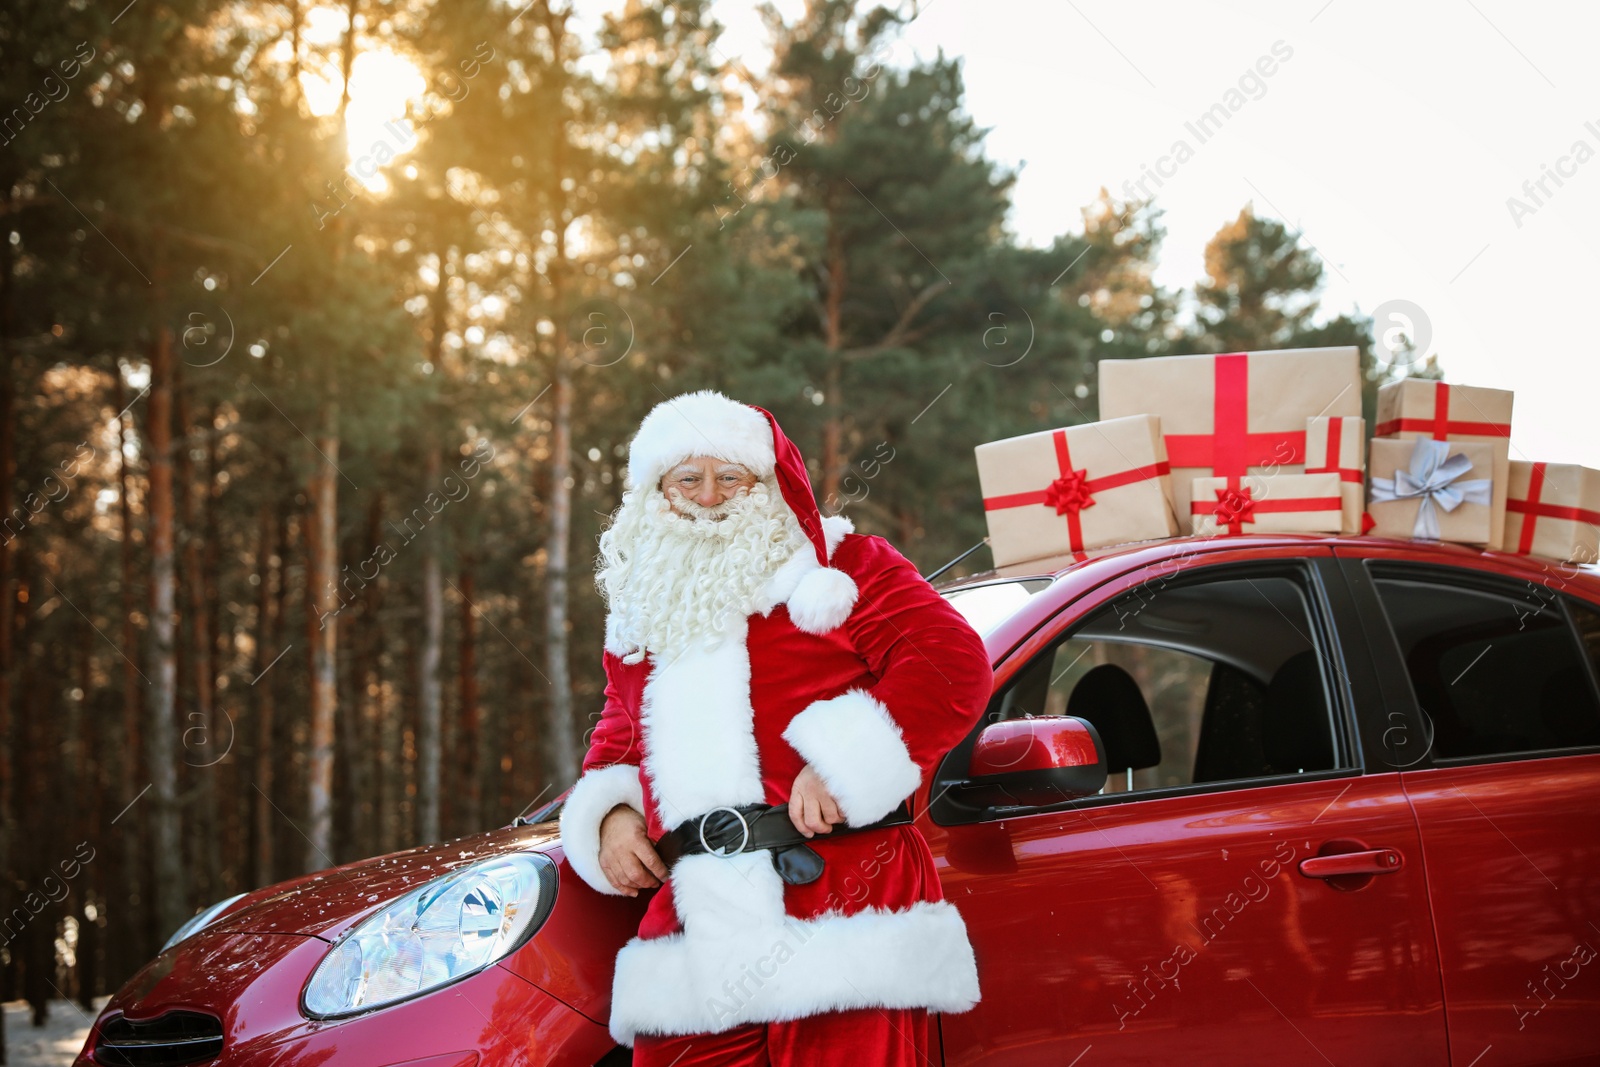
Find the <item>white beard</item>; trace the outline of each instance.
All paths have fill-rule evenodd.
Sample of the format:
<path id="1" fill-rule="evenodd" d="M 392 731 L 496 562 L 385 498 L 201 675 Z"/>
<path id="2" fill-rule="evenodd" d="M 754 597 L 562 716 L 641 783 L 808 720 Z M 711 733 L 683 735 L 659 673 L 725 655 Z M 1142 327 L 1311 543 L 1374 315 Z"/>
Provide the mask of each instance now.
<path id="1" fill-rule="evenodd" d="M 646 652 L 668 663 L 692 648 L 714 648 L 734 624 L 754 612 L 758 595 L 779 568 L 798 551 L 813 549 L 772 480 L 764 480 L 751 489 L 715 507 L 706 509 L 679 499 L 689 516 L 677 515 L 660 489 L 627 492 L 601 538 L 596 583 L 609 604 L 608 639 L 627 662 L 638 662 Z"/>

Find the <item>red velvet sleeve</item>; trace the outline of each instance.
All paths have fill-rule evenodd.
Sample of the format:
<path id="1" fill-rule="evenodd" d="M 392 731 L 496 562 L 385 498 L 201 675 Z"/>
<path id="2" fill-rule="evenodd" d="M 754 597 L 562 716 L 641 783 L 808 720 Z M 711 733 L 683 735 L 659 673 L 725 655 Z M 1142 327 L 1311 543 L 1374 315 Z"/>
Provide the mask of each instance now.
<path id="1" fill-rule="evenodd" d="M 993 675 L 986 646 L 964 617 L 920 575 L 913 564 L 881 537 L 848 537 L 837 551 L 833 564 L 851 574 L 858 586 L 858 601 L 846 624 L 854 646 L 880 681 L 868 689 L 898 723 L 912 758 L 924 775 L 964 736 L 981 715 L 991 695 Z"/>
<path id="2" fill-rule="evenodd" d="M 879 819 L 917 789 L 943 755 L 959 741 L 983 713 L 994 681 L 987 651 L 978 634 L 918 573 L 912 564 L 881 537 L 850 536 L 841 543 L 830 563 L 855 581 L 858 598 L 843 627 L 876 681 L 808 706 L 785 728 L 784 737 L 815 768 L 852 826 Z"/>
<path id="3" fill-rule="evenodd" d="M 642 680 L 635 676 L 642 673 L 643 663 L 636 666 L 624 664 L 619 657 L 608 651 L 603 654 L 603 665 L 607 682 L 604 692 L 604 704 L 586 738 L 587 750 L 581 766 L 584 771 L 620 763 L 637 765 L 640 761 L 638 746 L 638 723 L 632 710 L 639 706 L 639 690 Z"/>
<path id="4" fill-rule="evenodd" d="M 588 740 L 588 748 L 582 763 L 582 773 L 566 798 L 560 817 L 562 845 L 571 868 L 593 888 L 608 895 L 620 895 L 605 877 L 598 863 L 600 823 L 613 808 L 623 803 L 646 815 L 639 765 L 641 758 L 637 712 L 645 671 L 644 664 L 627 665 L 609 651 L 603 655 L 607 682 L 604 704 Z"/>

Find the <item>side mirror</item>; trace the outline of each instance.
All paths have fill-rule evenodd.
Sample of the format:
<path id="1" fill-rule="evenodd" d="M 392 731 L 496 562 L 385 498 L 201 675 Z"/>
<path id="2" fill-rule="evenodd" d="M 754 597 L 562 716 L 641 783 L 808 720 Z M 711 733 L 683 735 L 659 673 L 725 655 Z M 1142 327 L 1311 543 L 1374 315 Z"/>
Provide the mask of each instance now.
<path id="1" fill-rule="evenodd" d="M 1104 748 L 1094 727 L 1084 719 L 1066 716 L 1041 716 L 1007 720 L 990 724 L 982 730 L 972 750 L 968 786 L 999 788 L 1022 804 L 1051 804 L 1096 794 L 1106 785 L 1107 773 Z"/>

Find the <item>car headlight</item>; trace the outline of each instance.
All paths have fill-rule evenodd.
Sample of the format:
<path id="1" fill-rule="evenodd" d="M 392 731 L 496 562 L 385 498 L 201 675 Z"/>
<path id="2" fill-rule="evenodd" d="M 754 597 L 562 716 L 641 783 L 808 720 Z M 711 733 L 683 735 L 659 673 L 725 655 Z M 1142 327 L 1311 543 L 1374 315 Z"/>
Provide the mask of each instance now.
<path id="1" fill-rule="evenodd" d="M 246 894 L 240 893 L 216 903 L 200 911 L 180 926 L 162 946 L 161 953 L 196 933 L 216 919 L 220 914 Z"/>
<path id="2" fill-rule="evenodd" d="M 302 1007 L 308 1018 L 324 1019 L 354 1015 L 409 999 L 481 971 L 516 950 L 542 923 L 553 905 L 557 878 L 555 864 L 539 853 L 512 853 L 464 866 L 402 895 L 346 932 L 314 971 L 303 992 Z"/>

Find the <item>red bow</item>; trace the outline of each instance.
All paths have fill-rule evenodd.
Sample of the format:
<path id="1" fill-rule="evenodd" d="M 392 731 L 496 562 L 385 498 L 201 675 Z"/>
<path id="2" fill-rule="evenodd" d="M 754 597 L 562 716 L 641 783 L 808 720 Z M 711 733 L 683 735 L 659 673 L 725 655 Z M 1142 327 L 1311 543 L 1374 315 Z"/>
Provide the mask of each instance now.
<path id="1" fill-rule="evenodd" d="M 1094 505 L 1093 493 L 1088 488 L 1087 468 L 1066 471 L 1045 489 L 1043 502 L 1048 506 L 1053 507 L 1058 515 L 1081 510 Z"/>
<path id="2" fill-rule="evenodd" d="M 1238 533 L 1242 532 L 1239 527 L 1245 521 L 1253 521 L 1255 506 L 1250 487 L 1235 488 L 1226 487 L 1217 489 L 1215 493 L 1218 502 L 1214 514 L 1217 525 L 1230 527 L 1230 532 Z"/>

